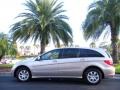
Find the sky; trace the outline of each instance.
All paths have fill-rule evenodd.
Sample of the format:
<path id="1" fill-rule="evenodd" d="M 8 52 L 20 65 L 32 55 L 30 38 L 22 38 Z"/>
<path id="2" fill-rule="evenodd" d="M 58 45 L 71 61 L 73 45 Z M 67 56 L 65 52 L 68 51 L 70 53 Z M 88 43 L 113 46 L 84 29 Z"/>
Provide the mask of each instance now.
<path id="1" fill-rule="evenodd" d="M 83 37 L 82 28 L 82 24 L 84 21 L 88 12 L 88 6 L 91 5 L 89 4 L 95 0 L 59 0 L 64 2 L 64 6 L 63 9 L 67 10 L 65 14 L 69 17 L 69 21 L 68 22 L 70 25 L 73 31 L 73 35 L 74 45 L 79 45 L 81 47 L 86 47 L 90 46 L 87 44 L 89 43 L 85 41 Z M 25 7 L 23 6 L 23 2 L 24 4 L 26 0 L 1 0 L 0 3 L 0 32 L 8 33 L 10 29 L 10 26 L 16 21 L 15 18 L 18 14 L 24 12 Z"/>

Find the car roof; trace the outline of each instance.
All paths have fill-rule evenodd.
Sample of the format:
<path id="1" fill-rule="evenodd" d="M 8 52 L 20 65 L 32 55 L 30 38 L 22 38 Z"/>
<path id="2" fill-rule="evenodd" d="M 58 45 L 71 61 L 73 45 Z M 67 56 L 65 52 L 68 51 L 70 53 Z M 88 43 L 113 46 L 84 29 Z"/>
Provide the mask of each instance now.
<path id="1" fill-rule="evenodd" d="M 108 55 L 106 53 L 107 50 L 102 48 L 88 48 L 84 47 L 86 48 L 73 47 L 67 47 L 63 48 L 57 48 L 52 50 L 58 50 L 71 49 L 87 49 L 91 50 L 96 51 L 102 54 L 103 56 L 108 57 Z"/>
<path id="2" fill-rule="evenodd" d="M 94 51 L 98 50 L 96 51 L 100 50 L 104 50 L 107 51 L 105 49 L 101 48 L 86 48 L 88 47 L 83 48 L 79 47 L 81 48 L 77 47 L 66 47 L 64 48 L 55 48 L 58 49 L 85 49 L 96 50 Z"/>

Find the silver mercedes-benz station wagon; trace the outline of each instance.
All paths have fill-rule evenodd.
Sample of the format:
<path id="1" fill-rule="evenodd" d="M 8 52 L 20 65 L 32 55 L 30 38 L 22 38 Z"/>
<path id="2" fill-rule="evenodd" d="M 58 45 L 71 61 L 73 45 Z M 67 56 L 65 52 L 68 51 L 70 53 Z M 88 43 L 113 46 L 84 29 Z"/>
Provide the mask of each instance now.
<path id="1" fill-rule="evenodd" d="M 95 85 L 96 84 L 100 83 L 101 80 L 106 77 L 113 76 L 115 75 L 115 68 L 113 67 L 113 63 L 112 59 L 110 55 L 106 50 L 98 48 L 99 49 L 87 48 L 64 48 L 60 49 L 55 49 L 47 52 L 39 56 L 34 59 L 30 60 L 24 60 L 17 63 L 13 66 L 11 71 L 14 77 L 17 78 L 18 81 L 20 81 L 24 82 L 29 80 L 32 78 L 44 77 L 55 78 L 63 78 L 61 77 L 68 78 L 81 78 L 89 84 Z"/>

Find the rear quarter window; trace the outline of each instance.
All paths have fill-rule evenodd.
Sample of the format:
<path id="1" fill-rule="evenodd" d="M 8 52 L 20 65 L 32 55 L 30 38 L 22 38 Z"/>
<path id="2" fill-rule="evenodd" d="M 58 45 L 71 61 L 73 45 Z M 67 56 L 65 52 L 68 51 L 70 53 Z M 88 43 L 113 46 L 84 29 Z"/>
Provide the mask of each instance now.
<path id="1" fill-rule="evenodd" d="M 102 54 L 96 51 L 87 49 L 80 49 L 80 57 L 104 57 Z"/>
<path id="2" fill-rule="evenodd" d="M 106 51 L 105 51 L 108 57 L 111 58 L 111 55 Z"/>

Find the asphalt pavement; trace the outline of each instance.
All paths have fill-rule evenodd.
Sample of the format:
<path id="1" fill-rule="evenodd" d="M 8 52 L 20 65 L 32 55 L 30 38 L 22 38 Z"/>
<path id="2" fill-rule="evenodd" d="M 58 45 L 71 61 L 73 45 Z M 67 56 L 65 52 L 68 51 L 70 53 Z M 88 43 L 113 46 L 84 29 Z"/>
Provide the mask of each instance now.
<path id="1" fill-rule="evenodd" d="M 32 80 L 28 82 L 24 82 L 24 83 L 16 81 L 17 80 L 10 76 L 0 76 L 0 90 L 120 90 L 120 79 L 110 78 L 111 79 L 107 79 L 101 80 L 103 81 L 99 84 L 94 86 L 85 84 L 82 80 L 78 79 L 56 79 L 58 78 L 54 79 L 32 79 Z"/>

